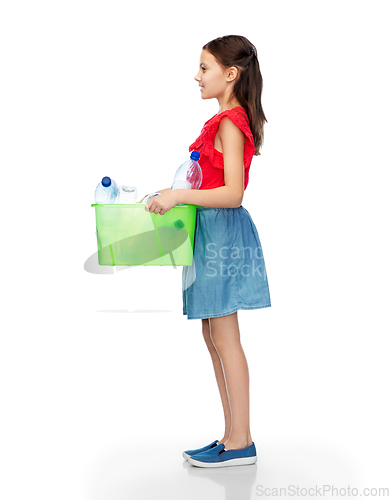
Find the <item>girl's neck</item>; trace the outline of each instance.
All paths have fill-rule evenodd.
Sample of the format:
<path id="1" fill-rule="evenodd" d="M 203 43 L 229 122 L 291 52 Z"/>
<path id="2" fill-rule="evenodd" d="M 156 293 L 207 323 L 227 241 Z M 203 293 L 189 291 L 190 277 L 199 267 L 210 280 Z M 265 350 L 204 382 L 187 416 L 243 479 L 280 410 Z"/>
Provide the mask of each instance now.
<path id="1" fill-rule="evenodd" d="M 217 114 L 221 114 L 223 112 L 227 110 L 229 110 L 233 109 L 237 107 L 243 107 L 239 105 L 237 106 L 235 106 L 231 108 L 227 108 L 219 111 Z"/>
<path id="2" fill-rule="evenodd" d="M 220 106 L 220 108 L 217 114 L 219 114 L 227 110 L 230 110 L 235 108 L 236 107 L 242 107 L 240 103 L 238 102 L 237 102 L 233 104 L 227 104 Z"/>

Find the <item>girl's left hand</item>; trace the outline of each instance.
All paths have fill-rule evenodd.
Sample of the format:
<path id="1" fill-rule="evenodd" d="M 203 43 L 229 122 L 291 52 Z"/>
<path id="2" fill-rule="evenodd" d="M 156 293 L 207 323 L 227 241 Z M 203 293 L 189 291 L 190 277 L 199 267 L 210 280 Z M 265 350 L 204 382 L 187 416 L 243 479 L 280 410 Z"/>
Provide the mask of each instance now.
<path id="1" fill-rule="evenodd" d="M 174 190 L 170 190 L 158 196 L 154 196 L 145 206 L 145 211 L 152 212 L 158 214 L 163 215 L 172 208 L 178 204 L 177 198 L 177 194 Z"/>

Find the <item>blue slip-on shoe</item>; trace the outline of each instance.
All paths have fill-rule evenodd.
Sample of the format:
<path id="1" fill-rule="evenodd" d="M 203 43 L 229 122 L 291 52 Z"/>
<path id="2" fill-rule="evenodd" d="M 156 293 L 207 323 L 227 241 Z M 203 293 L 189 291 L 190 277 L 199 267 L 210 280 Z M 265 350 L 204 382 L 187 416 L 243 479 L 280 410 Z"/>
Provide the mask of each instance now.
<path id="1" fill-rule="evenodd" d="M 183 452 L 183 457 L 188 460 L 189 457 L 193 455 L 197 454 L 201 452 L 207 451 L 217 446 L 218 440 L 215 440 L 215 441 L 201 448 L 192 450 L 187 450 Z"/>
<path id="2" fill-rule="evenodd" d="M 194 466 L 203 467 L 221 467 L 243 465 L 249 465 L 254 464 L 257 460 L 257 455 L 254 442 L 249 446 L 242 449 L 236 449 L 226 450 L 223 442 L 208 450 L 189 457 L 188 462 Z"/>

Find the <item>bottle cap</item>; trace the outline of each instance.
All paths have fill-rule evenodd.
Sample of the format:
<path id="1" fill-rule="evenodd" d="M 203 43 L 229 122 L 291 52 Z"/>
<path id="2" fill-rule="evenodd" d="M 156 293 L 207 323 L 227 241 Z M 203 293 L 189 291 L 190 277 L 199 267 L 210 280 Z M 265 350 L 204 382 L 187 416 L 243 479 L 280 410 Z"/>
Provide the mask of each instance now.
<path id="1" fill-rule="evenodd" d="M 102 181 L 102 185 L 105 187 L 109 187 L 111 184 L 111 180 L 110 178 L 106 176 L 107 177 L 103 177 Z"/>
<path id="2" fill-rule="evenodd" d="M 192 151 L 191 154 L 190 159 L 197 161 L 198 161 L 200 157 L 200 153 L 196 151 Z"/>
<path id="3" fill-rule="evenodd" d="M 179 220 L 174 221 L 174 225 L 175 227 L 180 229 L 184 227 L 184 224 L 182 220 L 181 219 L 177 219 Z"/>

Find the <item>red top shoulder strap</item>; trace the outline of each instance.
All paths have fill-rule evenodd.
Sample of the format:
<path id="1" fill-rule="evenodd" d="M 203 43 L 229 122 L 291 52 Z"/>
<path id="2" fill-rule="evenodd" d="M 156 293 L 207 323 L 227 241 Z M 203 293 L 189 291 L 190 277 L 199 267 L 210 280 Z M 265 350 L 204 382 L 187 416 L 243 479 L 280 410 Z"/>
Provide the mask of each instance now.
<path id="1" fill-rule="evenodd" d="M 202 129 L 201 134 L 195 142 L 190 146 L 189 151 L 198 150 L 203 145 L 202 149 L 203 153 L 209 157 L 213 162 L 215 153 L 214 145 L 215 135 L 219 125 L 220 121 L 224 116 L 228 116 L 240 129 L 246 135 L 245 148 L 245 165 L 249 164 L 252 158 L 255 149 L 253 135 L 249 125 L 249 121 L 245 108 L 241 107 L 242 106 L 227 110 L 215 115 L 205 123 Z"/>

